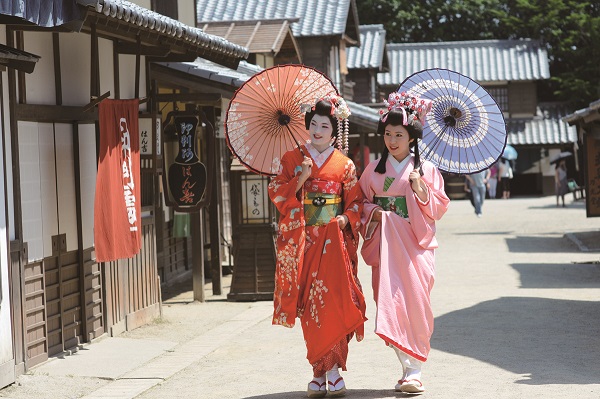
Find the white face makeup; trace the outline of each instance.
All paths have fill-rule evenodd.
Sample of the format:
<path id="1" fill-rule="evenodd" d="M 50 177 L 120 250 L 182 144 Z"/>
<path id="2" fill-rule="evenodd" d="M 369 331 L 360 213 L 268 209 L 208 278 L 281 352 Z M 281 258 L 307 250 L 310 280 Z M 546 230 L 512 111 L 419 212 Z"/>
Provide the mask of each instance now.
<path id="1" fill-rule="evenodd" d="M 310 123 L 309 128 L 310 136 L 312 145 L 317 151 L 322 152 L 329 147 L 332 143 L 333 126 L 332 125 L 329 117 L 325 116 L 318 115 L 314 115 Z"/>
<path id="2" fill-rule="evenodd" d="M 410 151 L 409 145 L 413 139 L 410 139 L 408 131 L 404 126 L 400 125 L 395 126 L 391 125 L 386 125 L 384 133 L 384 142 L 389 152 L 396 160 L 401 161 L 409 155 Z"/>

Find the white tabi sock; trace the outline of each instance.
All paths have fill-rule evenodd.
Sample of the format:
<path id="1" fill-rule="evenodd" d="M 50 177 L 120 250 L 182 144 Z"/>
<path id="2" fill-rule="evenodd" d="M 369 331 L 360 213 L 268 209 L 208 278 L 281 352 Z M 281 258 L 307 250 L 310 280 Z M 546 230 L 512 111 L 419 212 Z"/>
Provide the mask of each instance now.
<path id="1" fill-rule="evenodd" d="M 345 386 L 343 379 L 339 382 L 336 385 L 336 382 L 342 377 L 339 373 L 338 364 L 335 364 L 331 369 L 327 371 L 327 380 L 333 384 L 335 384 L 333 388 L 333 386 L 328 384 L 331 391 L 332 390 L 338 390 Z"/>
<path id="2" fill-rule="evenodd" d="M 415 379 L 420 380 L 421 376 L 421 370 L 422 362 L 407 354 L 396 347 L 393 348 L 402 366 L 403 370 L 402 380 Z"/>

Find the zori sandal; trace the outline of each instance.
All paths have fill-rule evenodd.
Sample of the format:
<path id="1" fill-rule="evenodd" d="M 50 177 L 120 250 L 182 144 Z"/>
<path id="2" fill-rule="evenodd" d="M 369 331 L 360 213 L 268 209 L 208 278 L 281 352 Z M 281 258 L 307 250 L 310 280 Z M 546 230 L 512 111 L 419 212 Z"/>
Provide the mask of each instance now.
<path id="1" fill-rule="evenodd" d="M 312 398 L 321 398 L 327 395 L 326 383 L 324 382 L 320 383 L 320 382 L 313 380 L 308 384 L 307 393 L 307 397 Z"/>
<path id="2" fill-rule="evenodd" d="M 344 381 L 342 377 L 340 377 L 334 382 L 328 381 L 329 389 L 329 397 L 341 397 L 345 396 L 346 393 L 346 389 Z"/>
<path id="3" fill-rule="evenodd" d="M 425 390 L 423 385 L 422 382 L 416 379 L 414 379 L 404 380 L 400 387 L 400 391 L 406 393 L 412 393 L 414 394 L 423 393 Z"/>

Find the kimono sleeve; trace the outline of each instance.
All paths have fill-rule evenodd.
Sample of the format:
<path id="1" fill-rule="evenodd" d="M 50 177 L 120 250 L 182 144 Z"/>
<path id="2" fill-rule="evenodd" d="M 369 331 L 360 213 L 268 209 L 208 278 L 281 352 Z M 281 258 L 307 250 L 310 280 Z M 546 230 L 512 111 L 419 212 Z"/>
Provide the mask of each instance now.
<path id="1" fill-rule="evenodd" d="M 356 175 L 356 171 L 354 163 L 349 158 L 346 163 L 343 181 L 343 199 L 344 209 L 343 214 L 348 217 L 348 222 L 353 234 L 354 238 L 358 240 L 358 235 L 361 224 L 361 217 L 363 205 L 363 197 L 361 189 L 358 183 L 358 179 Z"/>
<path id="2" fill-rule="evenodd" d="M 416 202 L 425 216 L 432 220 L 440 220 L 447 210 L 450 201 L 445 192 L 444 187 L 444 181 L 442 176 L 438 169 L 430 163 L 428 162 L 423 164 L 423 168 L 424 174 L 423 178 L 427 185 L 428 196 L 427 201 L 423 202 L 415 195 Z"/>
<path id="3" fill-rule="evenodd" d="M 362 226 L 361 233 L 364 239 L 368 240 L 372 238 L 374 228 L 369 231 L 369 227 L 373 214 L 376 209 L 381 209 L 381 207 L 373 203 L 375 192 L 371 186 L 373 173 L 375 173 L 371 163 L 362 174 L 359 183 L 363 196 L 363 208 L 361 216 L 361 220 Z"/>
<path id="4" fill-rule="evenodd" d="M 295 212 L 300 211 L 302 205 L 296 189 L 301 171 L 301 161 L 298 161 L 293 151 L 285 153 L 282 159 L 279 172 L 270 182 L 268 188 L 269 196 L 271 200 L 277 208 L 281 215 L 288 215 L 293 218 Z"/>

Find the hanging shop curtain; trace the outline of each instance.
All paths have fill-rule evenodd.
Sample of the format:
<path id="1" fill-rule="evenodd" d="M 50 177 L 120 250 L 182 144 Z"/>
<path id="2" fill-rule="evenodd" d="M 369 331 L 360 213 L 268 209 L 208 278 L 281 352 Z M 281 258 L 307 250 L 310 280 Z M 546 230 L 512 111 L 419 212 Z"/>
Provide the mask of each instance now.
<path id="1" fill-rule="evenodd" d="M 99 105 L 100 145 L 98 171 L 96 185 L 94 213 L 94 236 L 97 262 L 104 262 L 133 257 L 141 250 L 140 161 L 138 118 L 139 100 L 115 100 L 105 99 Z"/>

